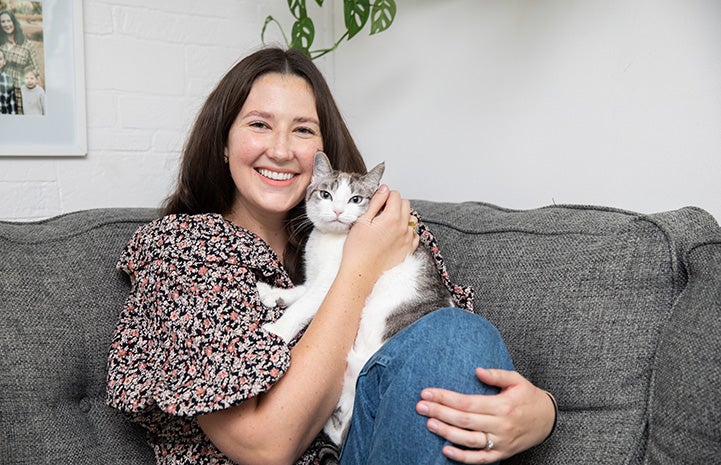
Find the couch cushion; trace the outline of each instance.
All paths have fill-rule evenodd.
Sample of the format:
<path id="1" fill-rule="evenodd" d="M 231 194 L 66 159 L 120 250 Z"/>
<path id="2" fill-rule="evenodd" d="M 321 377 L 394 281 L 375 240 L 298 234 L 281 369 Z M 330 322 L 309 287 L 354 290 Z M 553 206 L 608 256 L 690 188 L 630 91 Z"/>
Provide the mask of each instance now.
<path id="1" fill-rule="evenodd" d="M 555 393 L 561 410 L 557 433 L 545 443 L 508 463 L 642 463 L 648 448 L 650 404 L 656 399 L 652 388 L 659 370 L 667 374 L 669 367 L 658 366 L 656 358 L 661 335 L 671 317 L 675 302 L 688 281 L 682 255 L 694 240 L 703 241 L 703 232 L 688 229 L 689 215 L 718 237 L 718 228 L 709 215 L 690 208 L 654 217 L 605 208 L 557 206 L 525 211 L 508 210 L 481 203 L 446 204 L 417 201 L 412 203 L 437 237 L 454 281 L 476 287 L 476 311 L 493 322 L 504 336 L 518 370 L 537 385 Z M 656 405 L 669 419 L 684 415 L 684 402 L 664 400 L 662 405 Z M 671 460 L 661 463 L 685 463 L 684 450 L 677 451 Z"/>
<path id="2" fill-rule="evenodd" d="M 145 443 L 143 434 L 118 413 L 105 405 L 105 371 L 108 349 L 118 312 L 129 290 L 127 279 L 114 268 L 122 249 L 136 228 L 155 216 L 152 210 L 96 210 L 70 214 L 44 221 L 24 224 L 0 222 L 0 360 L 0 462 L 7 464 L 65 463 L 70 464 L 132 464 L 154 463 L 152 451 Z"/>

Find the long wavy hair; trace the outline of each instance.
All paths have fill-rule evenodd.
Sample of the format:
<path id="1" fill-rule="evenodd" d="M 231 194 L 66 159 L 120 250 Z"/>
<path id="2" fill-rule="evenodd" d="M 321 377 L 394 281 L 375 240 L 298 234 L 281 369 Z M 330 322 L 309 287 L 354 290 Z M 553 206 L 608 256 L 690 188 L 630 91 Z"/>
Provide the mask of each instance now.
<path id="1" fill-rule="evenodd" d="M 184 148 L 176 189 L 166 200 L 162 207 L 163 214 L 178 213 L 229 213 L 237 192 L 227 164 L 223 159 L 230 129 L 249 94 L 253 84 L 260 76 L 270 73 L 291 74 L 305 79 L 314 93 L 324 149 L 335 169 L 363 173 L 367 170 L 359 150 L 354 142 L 321 72 L 303 53 L 294 49 L 264 48 L 250 55 L 239 62 L 223 77 L 202 106 Z M 306 204 L 302 201 L 289 212 L 286 225 L 289 241 L 283 259 L 286 268 L 293 282 L 300 282 L 304 279 L 302 265 L 302 250 L 310 229 L 304 219 Z"/>
<path id="2" fill-rule="evenodd" d="M 14 26 L 13 36 L 16 44 L 19 45 L 23 45 L 26 39 L 26 37 L 19 22 L 15 16 L 11 11 L 7 10 L 0 11 L 0 16 L 5 15 L 9 16 Z M 8 34 L 4 33 L 0 28 L 0 46 L 8 41 Z"/>

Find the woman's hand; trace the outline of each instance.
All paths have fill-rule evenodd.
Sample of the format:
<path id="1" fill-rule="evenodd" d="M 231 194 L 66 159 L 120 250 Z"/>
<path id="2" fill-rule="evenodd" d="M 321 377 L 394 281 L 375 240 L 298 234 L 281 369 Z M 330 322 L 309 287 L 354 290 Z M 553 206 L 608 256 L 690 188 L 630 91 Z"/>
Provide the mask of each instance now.
<path id="1" fill-rule="evenodd" d="M 551 433 L 555 419 L 555 406 L 548 393 L 536 387 L 515 371 L 477 368 L 476 375 L 482 382 L 500 388 L 500 393 L 496 395 L 466 395 L 442 389 L 428 388 L 421 393 L 422 400 L 417 404 L 417 413 L 427 417 L 427 429 L 453 443 L 462 447 L 445 446 L 443 450 L 444 455 L 458 462 L 472 464 L 490 463 L 507 458 L 540 443 Z M 493 445 L 492 449 L 488 450 L 489 438 Z"/>
<path id="2" fill-rule="evenodd" d="M 349 232 L 344 249 L 344 261 L 353 263 L 358 269 L 377 277 L 385 271 L 402 262 L 419 245 L 419 237 L 415 233 L 415 229 L 409 225 L 411 219 L 417 221 L 415 217 L 411 218 L 411 210 L 410 203 L 407 199 L 403 199 L 397 191 L 390 191 L 387 185 L 382 185 L 371 199 L 367 212 L 360 216 Z"/>

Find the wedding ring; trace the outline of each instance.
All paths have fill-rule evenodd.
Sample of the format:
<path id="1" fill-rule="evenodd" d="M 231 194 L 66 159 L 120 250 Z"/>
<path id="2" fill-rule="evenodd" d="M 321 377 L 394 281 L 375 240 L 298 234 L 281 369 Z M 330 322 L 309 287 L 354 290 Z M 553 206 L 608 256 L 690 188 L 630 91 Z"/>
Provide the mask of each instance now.
<path id="1" fill-rule="evenodd" d="M 490 451 L 491 450 L 494 448 L 494 444 L 488 432 L 485 433 L 487 442 L 485 449 Z"/>
<path id="2" fill-rule="evenodd" d="M 414 215 L 411 214 L 410 217 L 408 224 L 408 226 L 414 229 L 414 230 L 417 228 L 418 224 L 418 218 Z"/>

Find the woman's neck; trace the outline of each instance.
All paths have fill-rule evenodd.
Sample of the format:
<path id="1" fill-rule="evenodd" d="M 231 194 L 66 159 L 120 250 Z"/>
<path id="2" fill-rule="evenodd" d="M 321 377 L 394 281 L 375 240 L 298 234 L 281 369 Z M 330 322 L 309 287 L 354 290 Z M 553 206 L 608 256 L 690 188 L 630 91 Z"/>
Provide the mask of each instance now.
<path id="1" fill-rule="evenodd" d="M 224 215 L 226 219 L 239 226 L 252 232 L 268 243 L 282 261 L 284 252 L 288 242 L 288 234 L 284 225 L 285 219 L 280 217 L 266 218 L 258 218 L 245 212 L 232 211 Z"/>

